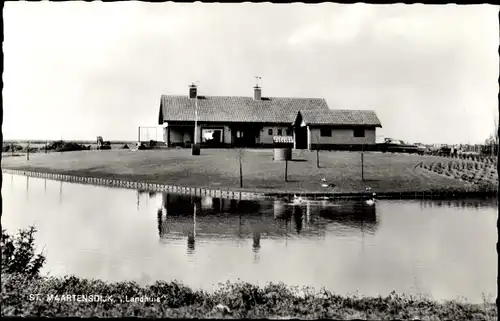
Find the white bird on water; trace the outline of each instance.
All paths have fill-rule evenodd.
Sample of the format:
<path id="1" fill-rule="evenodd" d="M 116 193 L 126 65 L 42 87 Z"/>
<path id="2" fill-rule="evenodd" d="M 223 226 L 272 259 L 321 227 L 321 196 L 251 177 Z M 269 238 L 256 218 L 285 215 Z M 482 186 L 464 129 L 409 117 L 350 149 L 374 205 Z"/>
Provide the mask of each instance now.
<path id="1" fill-rule="evenodd" d="M 297 195 L 294 195 L 293 202 L 294 203 L 301 203 L 303 200 L 301 196 L 297 197 Z"/>
<path id="2" fill-rule="evenodd" d="M 321 184 L 322 187 L 325 188 L 329 187 L 333 187 L 336 185 L 332 184 L 328 184 L 326 178 L 323 177 L 321 180 L 322 183 Z"/>
<path id="3" fill-rule="evenodd" d="M 371 206 L 374 205 L 375 201 L 375 199 L 376 193 L 373 193 L 372 196 L 372 198 L 365 201 L 366 204 Z"/>

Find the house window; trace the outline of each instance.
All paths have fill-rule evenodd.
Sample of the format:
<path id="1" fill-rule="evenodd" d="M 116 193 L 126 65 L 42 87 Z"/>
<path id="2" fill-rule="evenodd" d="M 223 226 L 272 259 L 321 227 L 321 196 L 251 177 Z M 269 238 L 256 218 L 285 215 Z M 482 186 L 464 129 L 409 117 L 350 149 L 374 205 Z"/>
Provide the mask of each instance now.
<path id="1" fill-rule="evenodd" d="M 282 136 L 282 129 L 278 129 L 277 131 L 277 135 L 280 136 Z"/>
<path id="2" fill-rule="evenodd" d="M 201 129 L 202 135 L 202 142 L 205 143 L 222 143 L 223 141 L 223 129 L 217 129 L 203 128 Z"/>
<path id="3" fill-rule="evenodd" d="M 320 128 L 320 136 L 325 137 L 330 137 L 332 136 L 332 132 L 331 128 Z"/>
<path id="4" fill-rule="evenodd" d="M 273 133 L 273 129 L 269 129 L 268 131 L 268 135 L 271 135 L 272 137 Z"/>
<path id="5" fill-rule="evenodd" d="M 353 136 L 356 137 L 365 137 L 365 129 L 363 128 L 357 128 L 353 130 Z"/>
<path id="6" fill-rule="evenodd" d="M 286 131 L 286 135 L 289 136 L 293 135 L 292 134 L 292 133 L 291 129 L 287 129 Z"/>

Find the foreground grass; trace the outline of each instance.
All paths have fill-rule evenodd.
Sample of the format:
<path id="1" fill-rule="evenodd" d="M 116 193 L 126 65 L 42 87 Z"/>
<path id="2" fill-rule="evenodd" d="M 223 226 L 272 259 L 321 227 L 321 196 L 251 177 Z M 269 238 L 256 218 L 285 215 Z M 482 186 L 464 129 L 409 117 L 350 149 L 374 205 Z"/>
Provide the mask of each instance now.
<path id="1" fill-rule="evenodd" d="M 51 317 L 69 316 L 92 317 L 122 317 L 126 316 L 149 317 L 214 318 L 285 318 L 318 319 L 322 318 L 383 320 L 402 319 L 441 320 L 497 320 L 497 309 L 492 302 L 476 305 L 451 301 L 443 303 L 438 303 L 429 299 L 392 294 L 386 297 L 370 298 L 336 296 L 325 290 L 316 293 L 310 289 L 300 289 L 286 286 L 282 284 L 270 284 L 260 288 L 247 283 L 227 283 L 212 293 L 193 290 L 177 282 L 157 282 L 151 286 L 141 287 L 134 282 L 108 283 L 97 280 L 89 280 L 72 277 L 59 278 L 45 277 L 30 279 L 20 274 L 2 274 L 1 282 L 2 316 L 28 316 Z M 99 295 L 111 301 L 105 302 L 77 302 L 77 299 L 57 300 L 58 296 L 66 295 L 85 296 Z M 133 298 L 143 298 L 143 302 L 131 302 Z M 152 302 L 145 302 L 147 297 Z"/>
<path id="2" fill-rule="evenodd" d="M 368 184 L 376 192 L 388 192 L 483 191 L 485 186 L 420 168 L 419 164 L 437 160 L 435 156 L 425 156 L 397 154 L 364 153 L 364 182 L 361 173 L 361 154 L 356 152 L 320 152 L 320 168 L 316 164 L 316 153 L 308 151 L 293 151 L 294 161 L 288 162 L 288 181 L 285 183 L 285 163 L 272 161 L 273 150 L 245 150 L 243 158 L 243 189 L 239 189 L 239 165 L 236 151 L 228 149 L 204 149 L 200 156 L 191 156 L 191 151 L 187 149 L 169 149 L 165 150 L 131 151 L 127 150 L 88 151 L 30 155 L 30 161 L 23 157 L 10 157 L 2 159 L 2 166 L 6 168 L 118 179 L 155 183 L 173 184 L 191 187 L 199 187 L 266 192 L 280 191 L 293 192 L 334 192 L 343 193 L 362 192 Z M 321 187 L 320 180 L 324 177 L 335 187 L 325 188 Z M 449 160 L 442 157 L 443 162 Z"/>

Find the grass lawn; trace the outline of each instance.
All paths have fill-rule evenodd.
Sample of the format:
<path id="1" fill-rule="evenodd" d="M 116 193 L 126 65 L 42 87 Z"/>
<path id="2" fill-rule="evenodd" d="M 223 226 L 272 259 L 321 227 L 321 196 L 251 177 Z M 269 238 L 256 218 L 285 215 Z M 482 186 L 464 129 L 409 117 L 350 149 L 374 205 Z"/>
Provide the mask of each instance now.
<path id="1" fill-rule="evenodd" d="M 3 168 L 121 179 L 144 182 L 170 184 L 192 187 L 204 187 L 261 192 L 328 192 L 345 193 L 362 192 L 368 184 L 376 192 L 479 191 L 485 186 L 437 173 L 419 166 L 423 162 L 435 161 L 437 157 L 386 153 L 364 153 L 364 182 L 361 177 L 361 154 L 357 152 L 320 152 L 320 168 L 316 168 L 316 151 L 293 151 L 293 161 L 288 162 L 288 182 L 285 182 L 285 161 L 273 162 L 273 150 L 245 150 L 243 157 L 243 189 L 239 189 L 239 165 L 237 153 L 229 149 L 202 149 L 200 156 L 191 156 L 191 149 L 166 149 L 162 150 L 133 151 L 127 150 L 87 151 L 56 153 L 32 153 L 28 162 L 25 157 L 2 157 Z M 324 177 L 335 187 L 322 188 L 320 180 Z"/>

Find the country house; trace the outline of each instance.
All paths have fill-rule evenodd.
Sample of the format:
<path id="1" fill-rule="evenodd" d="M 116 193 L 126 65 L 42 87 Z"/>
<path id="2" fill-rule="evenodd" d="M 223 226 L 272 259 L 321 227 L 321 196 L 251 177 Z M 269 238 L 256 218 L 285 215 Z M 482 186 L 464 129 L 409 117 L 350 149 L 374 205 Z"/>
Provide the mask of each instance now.
<path id="1" fill-rule="evenodd" d="M 287 136 L 296 149 L 329 149 L 336 150 L 370 148 L 375 146 L 376 128 L 383 126 L 373 110 L 344 110 L 330 109 L 323 98 L 292 98 L 262 97 L 262 88 L 255 85 L 253 97 L 218 96 L 198 96 L 196 85 L 190 85 L 188 95 L 162 95 L 159 113 L 159 125 L 163 125 L 163 140 L 169 146 L 188 146 L 193 143 L 195 120 L 197 124 L 197 141 L 203 147 L 273 147 L 277 137 Z"/>

